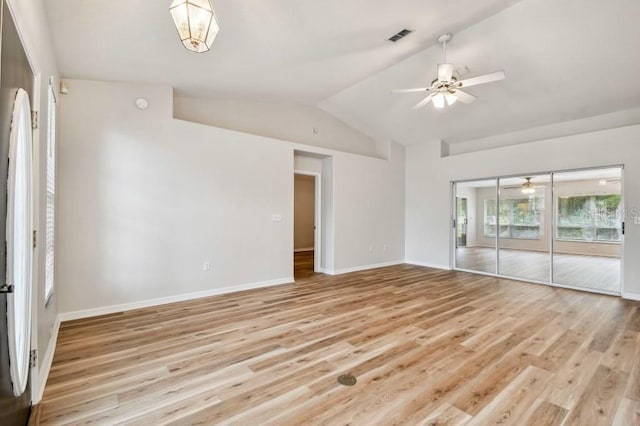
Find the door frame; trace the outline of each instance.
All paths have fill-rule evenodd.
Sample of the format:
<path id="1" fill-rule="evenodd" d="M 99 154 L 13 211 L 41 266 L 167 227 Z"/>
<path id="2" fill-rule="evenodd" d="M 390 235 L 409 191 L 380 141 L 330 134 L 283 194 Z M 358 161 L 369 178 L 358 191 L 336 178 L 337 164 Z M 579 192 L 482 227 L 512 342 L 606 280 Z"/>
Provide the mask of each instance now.
<path id="1" fill-rule="evenodd" d="M 318 172 L 314 172 L 302 170 L 294 170 L 294 182 L 295 180 L 295 175 L 314 176 L 314 199 L 315 197 L 314 209 L 314 272 L 322 272 L 321 263 L 321 238 L 322 234 L 321 225 L 322 222 L 321 217 L 322 208 L 321 204 L 322 200 L 322 187 L 321 189 L 322 174 Z M 292 233 L 294 232 L 295 226 L 295 217 L 292 223 Z M 295 208 L 295 195 L 294 197 L 294 210 Z M 296 247 L 292 247 L 293 251 Z"/>
<path id="2" fill-rule="evenodd" d="M 569 289 L 593 293 L 624 297 L 625 293 L 624 267 L 625 261 L 625 242 L 626 232 L 621 235 L 620 246 L 620 268 L 619 291 L 613 292 L 591 288 L 558 284 L 553 281 L 553 255 L 555 228 L 555 206 L 554 202 L 555 194 L 553 186 L 555 174 L 570 172 L 578 172 L 594 170 L 619 168 L 621 172 L 621 206 L 623 226 L 628 229 L 627 221 L 633 219 L 626 215 L 625 198 L 625 168 L 624 164 L 598 166 L 546 171 L 484 177 L 451 181 L 450 185 L 451 195 L 451 222 L 450 254 L 452 270 L 466 272 L 482 275 L 546 285 L 553 287 Z M 496 199 L 499 204 L 500 179 L 534 175 L 550 174 L 551 196 L 551 228 L 550 237 L 552 241 L 550 248 L 550 278 L 549 282 L 504 275 L 500 274 L 499 263 L 500 252 L 499 247 L 499 221 L 496 233 L 496 273 L 477 271 L 460 268 L 456 264 L 457 233 L 457 184 L 461 183 L 496 179 Z"/>
<path id="3" fill-rule="evenodd" d="M 41 134 L 40 130 L 44 119 L 41 114 L 42 66 L 38 58 L 39 44 L 22 28 L 26 28 L 28 19 L 23 12 L 23 7 L 17 6 L 21 0 L 4 0 L 8 8 L 3 13 L 9 12 L 13 20 L 24 51 L 34 76 L 32 110 L 38 114 L 39 120 L 37 128 L 32 130 L 32 195 L 31 199 L 32 209 L 32 230 L 37 232 L 37 242 L 36 247 L 32 248 L 32 286 L 31 350 L 35 350 L 38 355 L 35 367 L 30 367 L 31 392 L 31 401 L 34 406 L 41 399 L 44 383 L 40 383 L 40 373 L 43 354 L 38 346 L 39 342 L 38 327 L 38 310 L 40 305 L 39 278 L 39 270 L 40 224 L 40 214 L 41 209 L 40 196 L 40 160 Z"/>

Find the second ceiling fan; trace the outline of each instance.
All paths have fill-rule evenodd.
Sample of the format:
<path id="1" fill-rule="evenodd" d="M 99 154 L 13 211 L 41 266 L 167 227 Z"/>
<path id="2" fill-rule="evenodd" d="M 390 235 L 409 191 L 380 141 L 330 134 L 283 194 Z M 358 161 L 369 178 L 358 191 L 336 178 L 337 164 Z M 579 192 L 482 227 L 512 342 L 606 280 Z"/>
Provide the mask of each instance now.
<path id="1" fill-rule="evenodd" d="M 437 65 L 437 78 L 433 80 L 430 87 L 394 90 L 393 93 L 410 93 L 427 92 L 428 94 L 425 98 L 414 106 L 415 110 L 423 107 L 432 102 L 436 108 L 442 108 L 446 105 L 452 105 L 458 100 L 466 104 L 473 102 L 478 98 L 460 89 L 505 79 L 505 71 L 500 71 L 462 80 L 458 80 L 454 75 L 454 65 L 446 62 L 446 43 L 451 40 L 452 34 L 444 34 L 438 38 L 438 42 L 442 44 L 443 48 L 443 62 Z"/>

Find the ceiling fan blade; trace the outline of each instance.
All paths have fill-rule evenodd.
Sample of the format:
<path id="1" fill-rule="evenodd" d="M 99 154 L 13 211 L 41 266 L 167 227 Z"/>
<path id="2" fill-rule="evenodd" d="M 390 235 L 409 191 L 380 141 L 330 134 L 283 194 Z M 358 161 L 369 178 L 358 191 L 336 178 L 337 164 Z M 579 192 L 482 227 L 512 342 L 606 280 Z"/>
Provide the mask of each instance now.
<path id="1" fill-rule="evenodd" d="M 457 89 L 453 91 L 453 95 L 460 101 L 465 104 L 469 104 L 477 100 L 477 97 L 458 89 Z"/>
<path id="2" fill-rule="evenodd" d="M 409 93 L 413 93 L 429 91 L 431 89 L 429 88 L 415 88 L 411 89 L 400 89 L 392 90 L 392 93 L 397 94 Z"/>
<path id="3" fill-rule="evenodd" d="M 467 87 L 498 81 L 502 80 L 506 78 L 506 74 L 502 71 L 492 73 L 483 75 L 459 81 L 456 85 L 458 87 Z"/>
<path id="4" fill-rule="evenodd" d="M 419 109 L 427 105 L 432 99 L 434 95 L 435 94 L 429 94 L 427 97 L 415 105 L 413 108 L 415 110 Z"/>
<path id="5" fill-rule="evenodd" d="M 438 64 L 438 81 L 441 82 L 447 82 L 451 81 L 453 74 L 453 68 L 454 68 L 453 64 Z"/>

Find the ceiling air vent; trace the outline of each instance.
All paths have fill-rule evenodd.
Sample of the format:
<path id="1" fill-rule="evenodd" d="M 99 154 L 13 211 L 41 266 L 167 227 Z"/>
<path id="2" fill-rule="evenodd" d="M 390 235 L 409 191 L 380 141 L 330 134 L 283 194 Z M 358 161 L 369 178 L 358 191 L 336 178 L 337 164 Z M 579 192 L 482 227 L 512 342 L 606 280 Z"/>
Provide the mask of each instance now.
<path id="1" fill-rule="evenodd" d="M 396 42 L 405 37 L 413 32 L 412 30 L 404 29 L 403 29 L 388 39 L 388 40 L 392 42 Z"/>

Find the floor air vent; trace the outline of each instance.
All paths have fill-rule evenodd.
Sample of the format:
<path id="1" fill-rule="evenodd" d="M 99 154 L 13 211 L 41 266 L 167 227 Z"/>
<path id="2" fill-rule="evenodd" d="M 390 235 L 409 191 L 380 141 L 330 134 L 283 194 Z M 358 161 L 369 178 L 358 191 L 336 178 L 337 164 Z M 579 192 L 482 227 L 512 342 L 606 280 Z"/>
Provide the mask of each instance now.
<path id="1" fill-rule="evenodd" d="M 345 386 L 353 386 L 357 383 L 357 379 L 353 375 L 349 373 L 349 374 L 342 375 L 338 377 L 337 382 Z"/>

